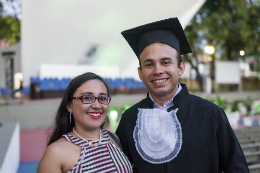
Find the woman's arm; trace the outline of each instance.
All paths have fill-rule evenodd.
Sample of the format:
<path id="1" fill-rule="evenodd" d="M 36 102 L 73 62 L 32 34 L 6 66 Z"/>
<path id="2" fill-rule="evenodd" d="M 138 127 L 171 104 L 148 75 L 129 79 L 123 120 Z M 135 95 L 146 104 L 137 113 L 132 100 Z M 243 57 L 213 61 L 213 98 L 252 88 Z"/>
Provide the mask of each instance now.
<path id="1" fill-rule="evenodd" d="M 60 148 L 54 143 L 47 147 L 47 148 L 38 166 L 37 173 L 62 173 L 62 169 L 61 162 L 62 164 L 61 158 L 62 152 L 60 152 Z"/>

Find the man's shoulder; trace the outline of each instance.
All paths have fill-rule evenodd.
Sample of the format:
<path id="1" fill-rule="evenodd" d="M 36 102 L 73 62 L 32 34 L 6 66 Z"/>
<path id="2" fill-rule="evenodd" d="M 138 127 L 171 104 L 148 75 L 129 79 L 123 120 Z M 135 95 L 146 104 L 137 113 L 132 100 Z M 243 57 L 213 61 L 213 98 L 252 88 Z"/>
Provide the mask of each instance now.
<path id="1" fill-rule="evenodd" d="M 200 107 L 203 107 L 213 109 L 220 109 L 220 107 L 212 102 L 208 100 L 195 95 L 190 94 L 189 100 L 194 103 Z"/>
<path id="2" fill-rule="evenodd" d="M 124 115 L 131 114 L 134 112 L 137 112 L 138 110 L 138 108 L 143 108 L 145 106 L 146 102 L 146 99 L 148 98 L 145 98 L 143 99 L 134 105 L 132 106 L 124 112 Z"/>
<path id="3" fill-rule="evenodd" d="M 129 122 L 133 122 L 135 123 L 137 118 L 138 110 L 138 108 L 142 108 L 145 107 L 146 103 L 146 99 L 144 99 L 140 101 L 125 111 L 124 112 L 122 115 L 120 122 L 120 124 L 125 124 L 125 123 L 129 124 Z"/>

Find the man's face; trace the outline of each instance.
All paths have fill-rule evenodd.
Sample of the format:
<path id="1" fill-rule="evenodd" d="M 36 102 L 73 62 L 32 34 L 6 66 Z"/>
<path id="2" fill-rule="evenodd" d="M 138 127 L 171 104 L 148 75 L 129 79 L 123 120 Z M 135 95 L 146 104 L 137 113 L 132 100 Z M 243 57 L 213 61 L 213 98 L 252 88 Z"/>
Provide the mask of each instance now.
<path id="1" fill-rule="evenodd" d="M 139 77 L 143 81 L 145 85 L 148 89 L 153 97 L 153 98 L 170 97 L 172 98 L 177 90 L 177 86 L 179 77 L 184 73 L 185 65 L 182 61 L 178 69 L 178 52 L 173 48 L 167 45 L 159 43 L 155 43 L 146 47 L 143 51 L 140 56 L 140 62 L 142 69 L 138 68 Z"/>

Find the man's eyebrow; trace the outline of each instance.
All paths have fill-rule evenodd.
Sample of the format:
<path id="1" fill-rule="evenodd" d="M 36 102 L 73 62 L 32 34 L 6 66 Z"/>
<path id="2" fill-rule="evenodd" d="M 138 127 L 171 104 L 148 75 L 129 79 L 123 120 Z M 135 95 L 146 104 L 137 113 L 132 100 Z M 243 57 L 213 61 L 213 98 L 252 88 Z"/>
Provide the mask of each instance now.
<path id="1" fill-rule="evenodd" d="M 152 62 L 152 60 L 151 59 L 147 59 L 143 61 L 145 62 L 143 63 Z"/>
<path id="2" fill-rule="evenodd" d="M 168 57 L 165 57 L 160 60 L 168 60 L 172 61 L 172 59 Z"/>

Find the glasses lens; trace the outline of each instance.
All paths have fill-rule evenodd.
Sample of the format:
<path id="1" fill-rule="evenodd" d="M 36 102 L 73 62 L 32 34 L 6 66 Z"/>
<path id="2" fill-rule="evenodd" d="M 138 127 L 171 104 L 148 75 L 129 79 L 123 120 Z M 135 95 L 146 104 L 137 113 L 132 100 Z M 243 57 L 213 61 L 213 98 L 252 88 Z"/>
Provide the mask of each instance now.
<path id="1" fill-rule="evenodd" d="M 110 99 L 108 96 L 99 96 L 99 102 L 102 104 L 108 104 Z"/>
<path id="2" fill-rule="evenodd" d="M 93 103 L 95 99 L 95 97 L 94 96 L 86 95 L 84 96 L 83 97 L 83 102 L 86 103 Z"/>

